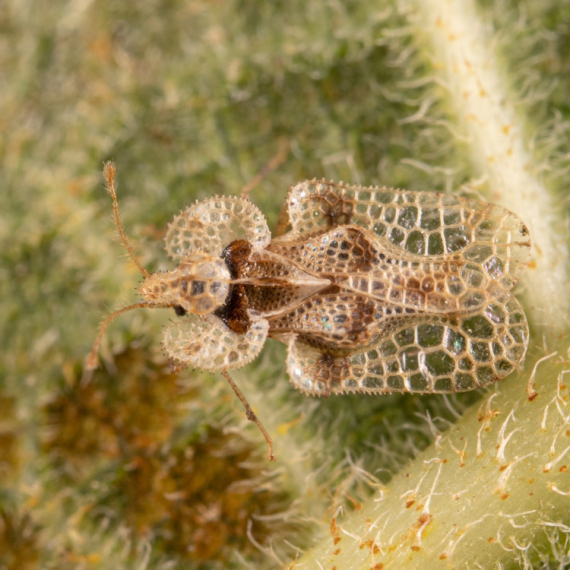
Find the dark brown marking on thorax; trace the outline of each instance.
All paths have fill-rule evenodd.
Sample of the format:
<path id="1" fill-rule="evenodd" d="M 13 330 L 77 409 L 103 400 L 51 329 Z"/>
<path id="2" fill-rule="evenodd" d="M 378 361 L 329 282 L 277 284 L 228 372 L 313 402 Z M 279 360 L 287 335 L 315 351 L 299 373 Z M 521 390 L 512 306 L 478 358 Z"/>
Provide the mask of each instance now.
<path id="1" fill-rule="evenodd" d="M 228 245 L 221 254 L 221 258 L 225 261 L 230 273 L 231 279 L 238 279 L 244 277 L 247 273 L 248 266 L 250 265 L 249 258 L 252 247 L 248 241 L 244 240 L 235 240 Z"/>
<path id="2" fill-rule="evenodd" d="M 229 245 L 222 254 L 222 258 L 226 261 L 232 279 L 251 279 L 257 283 L 249 284 L 234 285 L 231 290 L 228 302 L 222 309 L 221 314 L 230 328 L 236 325 L 236 320 L 247 323 L 247 331 L 250 325 L 247 309 L 253 309 L 261 313 L 275 311 L 288 306 L 292 302 L 302 293 L 302 287 L 290 282 L 290 265 L 274 259 L 260 259 L 252 262 L 250 258 L 252 248 L 251 244 L 244 240 L 237 240 Z M 227 322 L 232 318 L 232 326 Z"/>
<path id="3" fill-rule="evenodd" d="M 269 286 L 264 286 L 246 285 L 244 288 L 246 294 L 251 308 L 260 312 L 260 313 L 276 311 L 287 307 L 290 303 L 295 301 L 297 294 L 297 287 L 287 285 L 281 286 L 276 284 Z"/>
<path id="4" fill-rule="evenodd" d="M 225 304 L 217 309 L 214 313 L 220 319 L 234 332 L 238 334 L 246 334 L 252 324 L 248 314 L 249 302 L 244 285 L 235 284 L 230 287 L 228 298 Z M 251 244 L 245 240 L 236 240 L 228 245 L 222 253 L 221 257 L 226 263 L 232 279 L 237 279 L 242 277 L 245 272 L 247 272 L 248 260 L 251 249 Z"/>

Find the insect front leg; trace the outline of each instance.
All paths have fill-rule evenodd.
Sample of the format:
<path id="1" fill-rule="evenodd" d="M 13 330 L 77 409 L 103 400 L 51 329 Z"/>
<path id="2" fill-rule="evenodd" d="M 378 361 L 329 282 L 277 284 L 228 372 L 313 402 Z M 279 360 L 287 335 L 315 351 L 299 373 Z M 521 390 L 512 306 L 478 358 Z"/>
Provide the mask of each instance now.
<path id="1" fill-rule="evenodd" d="M 243 187 L 241 191 L 241 198 L 243 199 L 250 200 L 250 191 L 262 181 L 264 177 L 280 166 L 285 160 L 289 152 L 290 146 L 289 141 L 283 137 L 279 142 L 279 149 L 277 153 L 248 184 Z"/>

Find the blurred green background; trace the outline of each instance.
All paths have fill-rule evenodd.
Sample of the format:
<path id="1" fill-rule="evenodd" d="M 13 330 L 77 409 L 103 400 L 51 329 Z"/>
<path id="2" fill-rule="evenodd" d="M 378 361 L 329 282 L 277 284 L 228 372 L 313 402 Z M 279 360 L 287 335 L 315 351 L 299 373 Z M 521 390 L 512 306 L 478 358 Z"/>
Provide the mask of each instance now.
<path id="1" fill-rule="evenodd" d="M 112 324 L 102 347 L 102 364 L 89 385 L 80 385 L 81 367 L 102 319 L 109 311 L 135 301 L 140 276 L 118 241 L 101 173 L 104 160 L 116 160 L 119 199 L 124 223 L 136 251 L 149 270 L 172 268 L 161 247 L 166 225 L 185 205 L 214 194 L 237 194 L 287 145 L 286 157 L 250 194 L 273 226 L 289 185 L 316 176 L 346 182 L 449 191 L 473 179 L 466 143 L 448 127 L 452 114 L 444 89 L 433 80 L 428 46 L 411 4 L 398 1 L 208 1 L 6 0 L 0 4 L 0 342 L 0 569 L 57 568 L 273 568 L 285 563 L 311 545 L 339 504 L 353 510 L 371 491 L 371 484 L 383 481 L 433 439 L 429 417 L 443 430 L 477 395 L 446 398 L 349 396 L 318 401 L 302 397 L 287 383 L 283 349 L 269 341 L 261 358 L 234 376 L 275 440 L 277 463 L 268 463 L 265 444 L 222 378 L 192 370 L 171 376 L 160 348 L 161 326 L 174 316 L 165 311 L 132 312 Z M 515 91 L 533 155 L 544 168 L 543 179 L 565 209 L 569 177 L 570 3 L 550 2 L 480 2 L 482 16 L 496 31 L 508 89 Z"/>

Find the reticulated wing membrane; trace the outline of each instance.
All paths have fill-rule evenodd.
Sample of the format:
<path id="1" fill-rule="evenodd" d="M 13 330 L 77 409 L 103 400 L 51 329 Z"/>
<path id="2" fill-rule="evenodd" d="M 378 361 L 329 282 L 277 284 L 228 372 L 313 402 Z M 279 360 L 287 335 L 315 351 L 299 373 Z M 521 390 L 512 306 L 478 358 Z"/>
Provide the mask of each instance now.
<path id="1" fill-rule="evenodd" d="M 437 258 L 460 261 L 477 273 L 482 272 L 487 278 L 496 281 L 504 292 L 511 289 L 524 271 L 530 255 L 530 239 L 528 229 L 516 215 L 500 206 L 467 198 L 430 192 L 419 192 L 381 188 L 369 188 L 330 183 L 314 180 L 300 183 L 291 189 L 288 196 L 288 210 L 293 233 L 296 237 L 309 236 L 324 232 L 340 225 L 354 224 L 369 230 L 381 238 L 390 250 L 390 246 L 395 246 L 404 252 L 426 260 Z"/>
<path id="2" fill-rule="evenodd" d="M 167 254 L 173 259 L 179 261 L 191 254 L 198 251 L 215 255 L 220 255 L 224 248 L 234 240 L 243 239 L 248 241 L 255 247 L 263 248 L 269 244 L 271 237 L 265 218 L 259 208 L 247 200 L 235 197 L 214 197 L 194 204 L 175 217 L 169 226 L 165 240 Z"/>
<path id="3" fill-rule="evenodd" d="M 211 371 L 215 371 L 239 368 L 253 360 L 260 352 L 265 342 L 268 331 L 268 323 L 263 319 L 252 321 L 250 328 L 246 334 L 241 335 L 232 331 L 220 320 L 214 316 L 200 318 L 194 315 L 188 315 L 185 319 L 174 323 L 166 328 L 163 339 L 163 346 L 168 357 L 176 364 Z"/>
<path id="4" fill-rule="evenodd" d="M 460 253 L 443 256 L 422 256 L 410 253 L 377 236 L 370 231 L 355 225 L 339 226 L 322 233 L 303 238 L 274 240 L 268 248 L 318 277 L 325 277 L 332 283 L 347 291 L 382 301 L 390 307 L 437 313 L 464 312 L 476 310 L 493 299 L 503 298 L 514 284 L 511 277 L 489 271 L 485 265 L 462 260 Z"/>
<path id="5" fill-rule="evenodd" d="M 418 320 L 394 327 L 366 349 L 345 355 L 338 355 L 302 342 L 293 334 L 289 341 L 287 363 L 289 376 L 299 390 L 310 395 L 324 395 L 350 392 L 371 393 L 407 392 L 412 393 L 448 393 L 466 391 L 487 385 L 508 375 L 524 357 L 528 343 L 528 328 L 524 314 L 516 298 L 509 296 L 502 300 L 495 300 L 476 312 L 458 318 L 430 315 L 418 316 Z"/>

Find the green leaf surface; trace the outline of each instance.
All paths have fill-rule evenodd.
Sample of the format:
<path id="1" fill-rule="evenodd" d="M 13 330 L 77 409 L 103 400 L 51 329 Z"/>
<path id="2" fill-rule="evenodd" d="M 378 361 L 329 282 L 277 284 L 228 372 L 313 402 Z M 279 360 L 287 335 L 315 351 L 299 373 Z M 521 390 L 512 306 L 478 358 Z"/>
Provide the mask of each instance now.
<path id="1" fill-rule="evenodd" d="M 6 0 L 0 9 L 0 328 L 0 569 L 347 568 L 566 568 L 570 525 L 569 435 L 570 337 L 569 241 L 570 129 L 570 2 L 434 0 L 276 2 L 149 0 L 143 2 Z M 118 191 L 125 228 L 144 266 L 151 271 L 173 268 L 162 247 L 166 225 L 185 205 L 216 194 L 236 194 L 263 172 L 250 195 L 273 227 L 289 186 L 313 176 L 351 183 L 471 194 L 512 209 L 528 224 L 534 246 L 530 265 L 517 290 L 532 329 L 526 364 L 486 393 L 451 396 L 335 397 L 317 401 L 297 393 L 286 379 L 283 347 L 269 341 L 258 359 L 234 376 L 275 442 L 276 463 L 268 463 L 265 444 L 222 377 L 192 371 L 170 375 L 160 348 L 162 326 L 175 315 L 160 311 L 129 312 L 112 324 L 103 342 L 100 367 L 89 384 L 80 383 L 82 365 L 105 314 L 134 302 L 141 277 L 118 241 L 101 172 L 109 158 L 117 163 Z M 287 146 L 289 150 L 276 168 L 266 168 Z"/>

